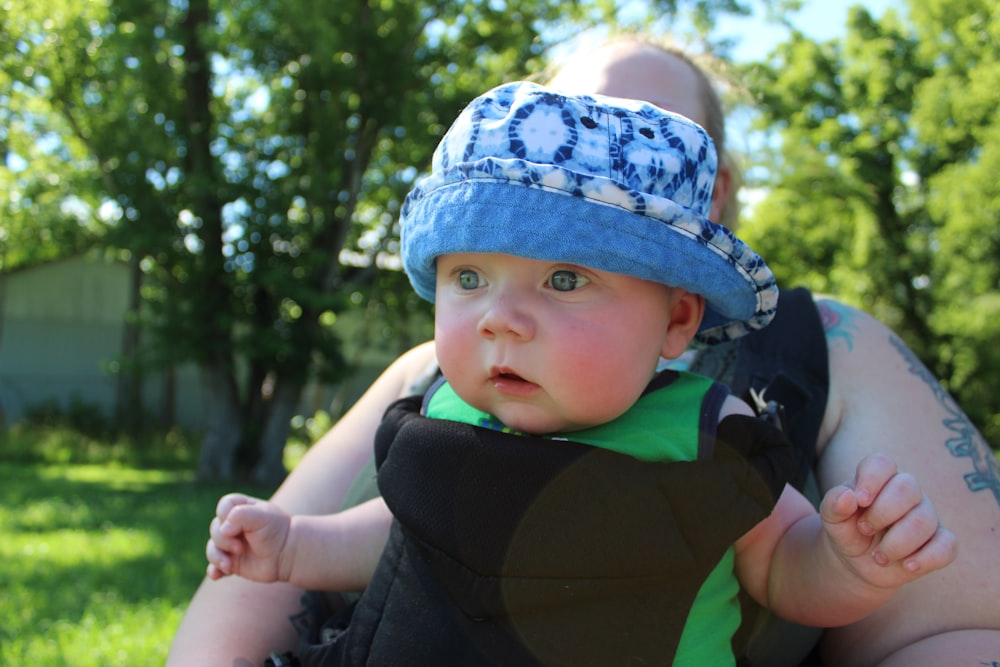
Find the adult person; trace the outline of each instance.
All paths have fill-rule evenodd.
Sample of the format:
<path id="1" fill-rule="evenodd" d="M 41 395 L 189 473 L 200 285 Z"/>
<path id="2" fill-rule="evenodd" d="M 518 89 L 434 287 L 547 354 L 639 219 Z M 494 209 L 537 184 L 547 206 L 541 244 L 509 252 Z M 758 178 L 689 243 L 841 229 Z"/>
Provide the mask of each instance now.
<path id="1" fill-rule="evenodd" d="M 828 381 L 815 435 L 816 473 L 822 491 L 852 478 L 855 463 L 871 452 L 882 451 L 919 479 L 943 522 L 958 538 L 959 554 L 949 567 L 904 588 L 886 606 L 857 623 L 824 633 L 824 660 L 831 665 L 1000 665 L 1000 572 L 994 557 L 1000 550 L 1000 472 L 992 452 L 955 403 L 891 331 L 866 314 L 829 299 L 816 300 L 826 334 Z M 257 584 L 234 577 L 205 583 L 198 590 L 174 640 L 167 665 L 258 665 L 269 650 L 293 646 L 307 613 L 302 590 L 283 584 Z M 398 358 L 334 427 L 317 442 L 271 499 L 291 514 L 324 514 L 337 511 L 361 469 L 372 460 L 372 439 L 387 405 L 410 392 L 435 364 L 434 343 L 424 343 Z M 637 39 L 615 40 L 568 63 L 555 78 L 561 89 L 643 99 L 691 118 L 709 130 L 722 157 L 725 145 L 720 104 L 704 72 L 683 55 Z M 371 525 L 371 516 L 389 523 L 390 515 L 378 499 L 341 513 L 345 535 Z M 710 219 L 726 220 L 727 201 L 732 200 L 736 172 L 723 156 Z M 361 588 L 371 573 L 359 567 L 356 581 Z M 733 367 L 722 359 L 720 377 Z M 369 547 L 381 550 L 377 539 Z M 794 357 L 795 345 L 785 351 Z"/>

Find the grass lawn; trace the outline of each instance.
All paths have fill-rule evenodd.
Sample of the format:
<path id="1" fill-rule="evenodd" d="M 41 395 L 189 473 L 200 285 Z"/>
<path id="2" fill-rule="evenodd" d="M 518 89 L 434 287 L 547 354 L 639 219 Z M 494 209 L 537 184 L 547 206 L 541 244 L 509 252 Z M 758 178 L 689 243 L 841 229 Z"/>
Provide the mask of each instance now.
<path id="1" fill-rule="evenodd" d="M 163 665 L 171 639 L 187 605 L 205 570 L 204 549 L 208 524 L 218 496 L 238 486 L 193 484 L 190 473 L 110 465 L 0 463 L 0 665 L 32 665 L 86 667 Z M 268 494 L 267 490 L 239 487 L 243 491 Z"/>

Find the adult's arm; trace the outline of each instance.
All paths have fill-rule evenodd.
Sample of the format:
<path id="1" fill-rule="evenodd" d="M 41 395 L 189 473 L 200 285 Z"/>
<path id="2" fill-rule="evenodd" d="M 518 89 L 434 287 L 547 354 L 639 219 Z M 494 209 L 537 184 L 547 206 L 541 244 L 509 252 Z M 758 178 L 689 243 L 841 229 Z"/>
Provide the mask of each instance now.
<path id="1" fill-rule="evenodd" d="M 307 617 L 302 589 L 286 584 L 259 584 L 236 577 L 228 577 L 218 581 L 204 580 L 195 594 L 175 635 L 166 663 L 167 667 L 230 667 L 259 666 L 270 652 L 293 649 Z M 411 386 L 434 360 L 434 343 L 426 343 L 407 352 L 388 367 L 351 409 L 311 448 L 270 499 L 291 514 L 310 515 L 325 514 L 338 511 L 355 477 L 373 455 L 373 437 L 384 411 L 391 402 L 407 394 Z"/>
<path id="2" fill-rule="evenodd" d="M 996 554 L 1000 552 L 1000 467 L 986 442 L 950 396 L 896 335 L 874 318 L 833 301 L 821 300 L 830 356 L 830 397 L 819 443 L 819 482 L 823 491 L 851 479 L 857 462 L 870 453 L 882 452 L 915 477 L 936 508 L 941 523 L 958 537 L 958 556 L 950 566 L 902 588 L 888 604 L 858 623 L 825 632 L 823 647 L 828 664 L 871 665 L 887 659 L 889 664 L 924 665 L 952 664 L 957 665 L 997 664 L 1000 659 L 1000 569 L 996 565 Z"/>

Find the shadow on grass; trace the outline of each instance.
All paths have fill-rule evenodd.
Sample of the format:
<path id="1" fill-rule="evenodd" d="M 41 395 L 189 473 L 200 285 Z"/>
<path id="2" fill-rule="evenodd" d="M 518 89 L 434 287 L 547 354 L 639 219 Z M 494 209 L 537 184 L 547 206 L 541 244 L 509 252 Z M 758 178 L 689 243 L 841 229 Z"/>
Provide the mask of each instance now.
<path id="1" fill-rule="evenodd" d="M 42 633 L 57 624 L 74 624 L 101 608 L 100 617 L 151 603 L 184 609 L 205 572 L 204 548 L 208 525 L 219 495 L 235 490 L 266 496 L 271 490 L 242 485 L 196 484 L 183 473 L 90 466 L 29 465 L 0 463 L 0 559 L 0 587 L 8 601 L 0 609 L 0 641 L 29 633 Z"/>

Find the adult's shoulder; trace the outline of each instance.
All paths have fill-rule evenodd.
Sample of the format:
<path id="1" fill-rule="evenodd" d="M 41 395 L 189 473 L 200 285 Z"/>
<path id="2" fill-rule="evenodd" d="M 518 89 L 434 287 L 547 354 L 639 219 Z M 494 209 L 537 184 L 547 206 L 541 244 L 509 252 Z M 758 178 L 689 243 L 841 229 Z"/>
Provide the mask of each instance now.
<path id="1" fill-rule="evenodd" d="M 827 346 L 829 369 L 829 392 L 827 408 L 818 439 L 818 449 L 822 452 L 828 442 L 839 433 L 845 432 L 845 424 L 865 422 L 875 424 L 877 420 L 885 419 L 885 413 L 891 409 L 889 396 L 911 395 L 915 391 L 925 390 L 933 381 L 915 355 L 892 329 L 867 312 L 828 295 L 815 295 L 815 302 L 822 323 Z"/>
<path id="2" fill-rule="evenodd" d="M 848 361 L 851 354 L 855 358 L 867 351 L 885 352 L 886 348 L 898 348 L 902 343 L 890 328 L 875 317 L 863 310 L 829 295 L 821 294 L 813 294 L 812 296 L 822 324 L 832 364 L 834 355 L 839 361 Z"/>
<path id="3" fill-rule="evenodd" d="M 402 380 L 403 395 L 418 393 L 423 393 L 437 375 L 438 369 L 434 340 L 419 344 L 405 352 L 393 362 L 387 372 L 398 373 Z"/>

